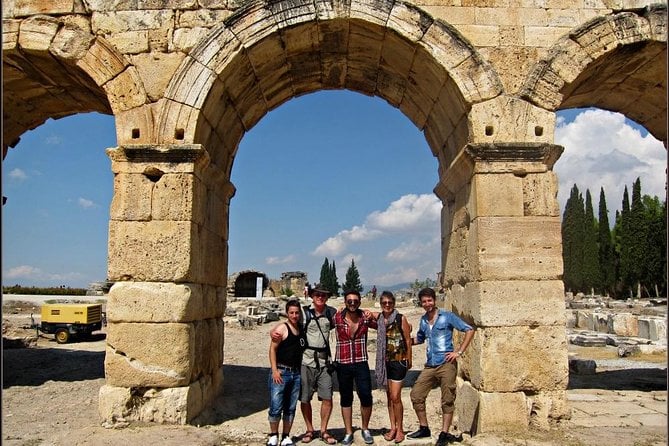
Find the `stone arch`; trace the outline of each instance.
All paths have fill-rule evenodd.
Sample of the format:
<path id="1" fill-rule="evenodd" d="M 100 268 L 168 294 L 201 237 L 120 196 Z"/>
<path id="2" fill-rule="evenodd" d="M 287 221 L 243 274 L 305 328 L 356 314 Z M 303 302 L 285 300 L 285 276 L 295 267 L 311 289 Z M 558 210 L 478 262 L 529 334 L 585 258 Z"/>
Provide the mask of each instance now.
<path id="1" fill-rule="evenodd" d="M 521 97 L 538 106 L 548 110 L 593 106 L 608 110 L 621 112 L 643 126 L 658 139 L 667 142 L 666 116 L 667 14 L 667 5 L 654 5 L 639 11 L 626 11 L 596 18 L 575 29 L 556 43 L 549 51 L 547 57 L 538 63 L 528 77 L 521 89 Z"/>
<path id="2" fill-rule="evenodd" d="M 167 90 L 157 118 L 157 138 L 160 143 L 199 143 L 206 147 L 214 164 L 229 173 L 237 146 L 244 133 L 254 126 L 266 113 L 293 97 L 323 89 L 348 89 L 369 95 L 379 96 L 402 111 L 425 135 L 432 152 L 446 166 L 468 139 L 467 113 L 473 104 L 501 95 L 502 86 L 495 72 L 456 29 L 430 16 L 416 7 L 402 2 L 381 3 L 372 9 L 363 1 L 304 4 L 296 6 L 292 1 L 277 2 L 251 2 L 241 7 L 221 25 L 213 29 L 182 63 Z"/>
<path id="3" fill-rule="evenodd" d="M 15 146 L 24 132 L 35 128 L 50 118 L 56 119 L 81 112 L 96 112 L 121 116 L 147 102 L 143 84 L 134 67 L 103 38 L 94 36 L 90 30 L 90 18 L 80 15 L 51 16 L 35 15 L 22 20 L 5 21 L 2 26 L 9 27 L 3 33 L 3 100 L 6 107 L 13 111 L 3 116 L 3 157 L 9 147 Z"/>
<path id="4" fill-rule="evenodd" d="M 262 278 L 262 286 L 263 292 L 270 287 L 270 280 L 264 272 L 253 270 L 245 270 L 233 274 L 228 277 L 228 295 L 236 297 L 255 297 L 256 293 L 256 282 L 257 278 Z"/>

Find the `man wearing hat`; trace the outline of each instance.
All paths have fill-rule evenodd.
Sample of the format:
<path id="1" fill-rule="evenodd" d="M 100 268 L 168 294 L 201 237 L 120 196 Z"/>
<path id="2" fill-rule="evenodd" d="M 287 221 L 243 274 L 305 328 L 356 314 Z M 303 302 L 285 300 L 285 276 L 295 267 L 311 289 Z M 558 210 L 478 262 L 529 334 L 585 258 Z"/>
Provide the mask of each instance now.
<path id="1" fill-rule="evenodd" d="M 331 365 L 331 354 L 329 341 L 330 330 L 334 329 L 334 317 L 336 309 L 326 304 L 331 293 L 320 284 L 316 284 L 310 291 L 311 305 L 302 307 L 302 320 L 307 345 L 302 357 L 300 404 L 301 410 L 306 426 L 306 431 L 301 438 L 301 442 L 308 443 L 316 437 L 313 422 L 311 399 L 316 391 L 321 402 L 320 413 L 320 439 L 327 444 L 337 444 L 336 439 L 327 431 L 328 423 L 333 409 L 333 386 Z M 274 330 L 270 336 L 275 337 Z"/>

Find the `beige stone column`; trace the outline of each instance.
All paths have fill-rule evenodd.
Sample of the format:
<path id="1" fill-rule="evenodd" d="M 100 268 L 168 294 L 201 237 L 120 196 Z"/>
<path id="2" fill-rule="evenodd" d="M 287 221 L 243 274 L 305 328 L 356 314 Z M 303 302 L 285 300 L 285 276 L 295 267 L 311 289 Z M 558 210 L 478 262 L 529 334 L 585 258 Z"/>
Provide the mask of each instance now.
<path id="1" fill-rule="evenodd" d="M 136 145 L 107 149 L 114 174 L 114 194 L 110 210 L 108 276 L 115 283 L 109 293 L 107 305 L 108 324 L 105 363 L 105 384 L 98 393 L 101 418 L 110 424 L 124 419 L 184 424 L 191 421 L 222 390 L 223 334 L 226 288 L 228 221 L 229 201 L 235 191 L 224 174 L 211 165 L 207 152 L 200 145 Z"/>
<path id="2" fill-rule="evenodd" d="M 442 284 L 447 291 L 447 306 L 477 328 L 476 336 L 461 363 L 455 418 L 460 429 L 474 433 L 524 429 L 531 425 L 546 427 L 554 420 L 569 416 L 565 393 L 568 381 L 568 365 L 562 273 L 560 214 L 557 199 L 557 179 L 551 168 L 563 150 L 560 146 L 542 143 L 469 144 L 444 173 L 435 191 L 443 202 L 442 227 Z"/>

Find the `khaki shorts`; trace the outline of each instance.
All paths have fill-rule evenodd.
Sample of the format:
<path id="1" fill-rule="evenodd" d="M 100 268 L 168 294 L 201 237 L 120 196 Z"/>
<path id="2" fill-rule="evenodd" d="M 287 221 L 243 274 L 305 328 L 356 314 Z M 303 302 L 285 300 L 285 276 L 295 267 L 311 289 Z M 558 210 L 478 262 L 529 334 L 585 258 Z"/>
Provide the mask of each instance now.
<path id="1" fill-rule="evenodd" d="M 457 363 L 451 363 L 447 362 L 437 367 L 431 368 L 424 368 L 414 384 L 410 393 L 410 396 L 414 410 L 418 412 L 426 410 L 425 403 L 428 394 L 433 387 L 437 385 L 441 388 L 441 403 L 442 413 L 453 413 L 456 394 L 456 385 Z"/>
<path id="2" fill-rule="evenodd" d="M 301 384 L 300 401 L 306 403 L 310 402 L 315 392 L 317 392 L 319 400 L 332 400 L 333 394 L 333 382 L 332 377 L 327 371 L 325 367 L 318 368 L 302 365 L 301 370 Z"/>

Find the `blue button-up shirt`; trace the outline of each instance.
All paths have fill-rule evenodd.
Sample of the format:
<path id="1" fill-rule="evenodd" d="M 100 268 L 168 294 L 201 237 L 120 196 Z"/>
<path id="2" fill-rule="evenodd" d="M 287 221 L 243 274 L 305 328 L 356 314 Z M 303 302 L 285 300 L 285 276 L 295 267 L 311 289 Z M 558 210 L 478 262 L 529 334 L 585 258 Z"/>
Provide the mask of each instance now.
<path id="1" fill-rule="evenodd" d="M 427 358 L 426 367 L 436 367 L 446 362 L 446 353 L 454 351 L 452 339 L 453 328 L 463 332 L 474 329 L 453 313 L 439 309 L 434 325 L 430 326 L 427 315 L 423 315 L 420 320 L 419 329 L 416 336 L 416 340 L 419 345 L 427 340 L 426 352 Z"/>

